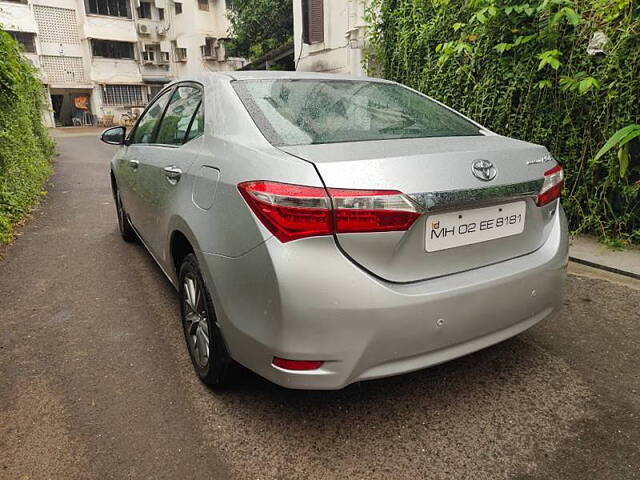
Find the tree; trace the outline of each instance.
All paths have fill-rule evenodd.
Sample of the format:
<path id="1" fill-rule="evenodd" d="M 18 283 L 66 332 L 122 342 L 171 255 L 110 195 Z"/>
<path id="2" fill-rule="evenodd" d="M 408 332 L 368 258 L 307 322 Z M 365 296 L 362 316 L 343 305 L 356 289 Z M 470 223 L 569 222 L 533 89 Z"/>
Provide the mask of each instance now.
<path id="1" fill-rule="evenodd" d="M 293 31 L 293 13 L 292 0 L 227 0 L 227 14 L 232 26 L 232 38 L 225 44 L 229 55 L 255 59 L 283 45 L 292 41 Z"/>

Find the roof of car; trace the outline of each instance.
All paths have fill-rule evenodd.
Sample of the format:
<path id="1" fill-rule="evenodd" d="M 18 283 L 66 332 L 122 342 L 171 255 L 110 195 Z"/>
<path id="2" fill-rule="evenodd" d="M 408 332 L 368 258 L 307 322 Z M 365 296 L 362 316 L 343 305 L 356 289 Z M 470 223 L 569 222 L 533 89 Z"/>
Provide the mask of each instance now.
<path id="1" fill-rule="evenodd" d="M 325 80 L 336 80 L 371 81 L 388 82 L 387 80 L 367 77 L 359 77 L 347 75 L 318 72 L 271 71 L 266 70 L 259 70 L 255 71 L 238 71 L 216 72 L 207 72 L 196 75 L 191 79 L 195 80 L 209 78 L 216 76 L 223 76 L 235 80 L 262 79 L 266 80 L 287 79 L 302 79 Z M 192 78 L 185 78 L 184 80 L 189 80 Z"/>

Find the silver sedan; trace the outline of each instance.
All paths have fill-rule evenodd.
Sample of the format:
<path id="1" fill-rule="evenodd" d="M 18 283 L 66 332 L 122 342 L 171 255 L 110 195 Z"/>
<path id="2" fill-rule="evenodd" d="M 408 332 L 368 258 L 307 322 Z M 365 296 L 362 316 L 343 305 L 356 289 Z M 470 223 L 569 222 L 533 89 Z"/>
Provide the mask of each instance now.
<path id="1" fill-rule="evenodd" d="M 206 74 L 172 84 L 155 96 L 130 132 L 119 126 L 104 131 L 102 140 L 120 146 L 111 163 L 111 181 L 123 240 L 142 242 L 180 294 L 183 330 L 196 373 L 206 384 L 216 387 L 228 382 L 236 362 L 282 386 L 305 389 L 339 389 L 351 383 L 425 368 L 495 344 L 530 328 L 561 305 L 568 250 L 567 222 L 559 200 L 563 183 L 563 170 L 544 147 L 500 136 L 438 102 L 395 82 L 330 75 L 281 72 L 233 72 Z"/>

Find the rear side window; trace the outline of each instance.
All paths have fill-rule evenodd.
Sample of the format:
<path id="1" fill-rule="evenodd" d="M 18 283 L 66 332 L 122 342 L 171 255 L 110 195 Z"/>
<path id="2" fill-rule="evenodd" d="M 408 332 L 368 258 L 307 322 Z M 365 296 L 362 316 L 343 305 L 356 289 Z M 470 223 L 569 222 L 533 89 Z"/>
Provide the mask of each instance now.
<path id="1" fill-rule="evenodd" d="M 200 89 L 194 86 L 179 86 L 174 92 L 160 125 L 155 143 L 160 144 L 175 145 L 179 145 L 185 142 L 189 127 L 202 98 L 202 94 Z"/>
<path id="2" fill-rule="evenodd" d="M 466 136 L 481 135 L 479 127 L 464 118 L 424 96 L 400 85 L 380 82 L 352 80 L 302 80 L 272 79 L 235 81 L 233 86 L 249 113 L 270 143 L 280 146 L 408 138 Z"/>
<path id="3" fill-rule="evenodd" d="M 154 130 L 170 97 L 170 91 L 166 91 L 155 100 L 151 106 L 147 109 L 138 123 L 133 134 L 132 143 L 152 143 Z"/>

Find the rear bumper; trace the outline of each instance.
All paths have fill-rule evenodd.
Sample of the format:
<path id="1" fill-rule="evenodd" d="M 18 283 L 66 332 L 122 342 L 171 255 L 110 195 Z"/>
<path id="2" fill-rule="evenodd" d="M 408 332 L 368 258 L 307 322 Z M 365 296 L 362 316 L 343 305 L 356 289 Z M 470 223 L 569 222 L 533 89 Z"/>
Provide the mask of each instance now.
<path id="1" fill-rule="evenodd" d="M 561 306 L 568 253 L 568 238 L 566 220 L 562 208 L 558 208 L 549 237 L 543 246 L 531 254 L 500 263 L 445 277 L 404 285 L 384 282 L 359 269 L 337 249 L 332 238 L 312 238 L 283 245 L 273 238 L 241 257 L 232 258 L 200 253 L 225 340 L 234 359 L 273 382 L 289 388 L 314 389 L 338 389 L 356 381 L 393 375 L 428 367 L 481 349 L 516 335 L 534 325 Z M 271 366 L 273 356 L 301 360 L 321 360 L 325 362 L 320 369 L 309 372 L 291 372 Z"/>

